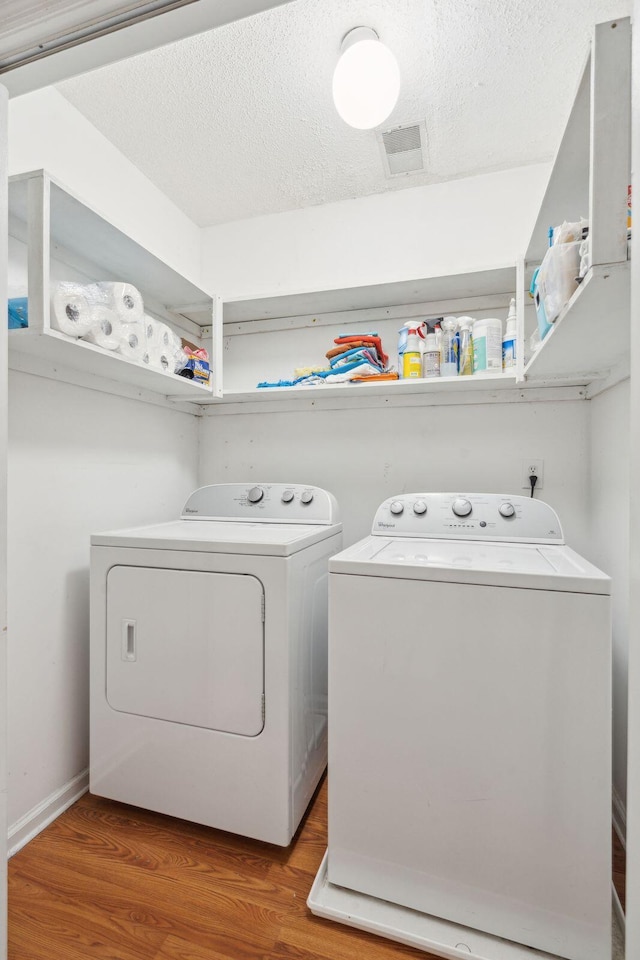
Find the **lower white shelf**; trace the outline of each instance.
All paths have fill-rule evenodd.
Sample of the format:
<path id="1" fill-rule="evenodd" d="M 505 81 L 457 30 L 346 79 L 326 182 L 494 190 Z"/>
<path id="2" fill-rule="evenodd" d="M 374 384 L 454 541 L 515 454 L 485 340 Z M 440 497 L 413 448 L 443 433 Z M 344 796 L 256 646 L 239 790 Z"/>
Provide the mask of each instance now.
<path id="1" fill-rule="evenodd" d="M 9 331 L 9 350 L 79 370 L 86 374 L 130 385 L 174 399 L 199 403 L 206 402 L 212 397 L 212 387 L 173 374 L 165 373 L 145 367 L 114 352 L 108 352 L 87 341 L 74 339 L 54 330 L 39 332 L 24 329 Z"/>
<path id="2" fill-rule="evenodd" d="M 244 391 L 225 391 L 222 397 L 210 397 L 202 402 L 220 404 L 279 401 L 290 399 L 313 399 L 325 397 L 395 397 L 416 394 L 433 394 L 443 392 L 461 394 L 482 390 L 507 390 L 516 387 L 516 374 L 498 373 L 496 374 L 477 374 L 473 376 L 423 379 L 406 379 L 391 381 L 327 384 L 292 387 L 279 387 L 263 388 Z"/>

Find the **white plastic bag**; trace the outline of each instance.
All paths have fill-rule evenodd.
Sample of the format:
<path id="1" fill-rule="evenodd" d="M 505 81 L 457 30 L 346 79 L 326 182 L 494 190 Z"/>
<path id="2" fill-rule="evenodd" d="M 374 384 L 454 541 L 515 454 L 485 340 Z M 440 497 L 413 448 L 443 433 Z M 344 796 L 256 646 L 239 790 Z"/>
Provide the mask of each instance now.
<path id="1" fill-rule="evenodd" d="M 577 288 L 580 263 L 580 241 L 556 243 L 548 249 L 539 271 L 537 282 L 548 323 L 553 323 L 557 318 Z"/>

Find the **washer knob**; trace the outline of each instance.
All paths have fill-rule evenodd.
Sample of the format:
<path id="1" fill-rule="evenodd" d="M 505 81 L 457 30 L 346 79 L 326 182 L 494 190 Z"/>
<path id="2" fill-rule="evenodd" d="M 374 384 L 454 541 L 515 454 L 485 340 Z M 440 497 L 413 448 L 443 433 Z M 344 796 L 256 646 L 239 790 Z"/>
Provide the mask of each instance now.
<path id="1" fill-rule="evenodd" d="M 472 511 L 472 505 L 467 499 L 459 498 L 453 502 L 452 509 L 454 514 L 459 517 L 466 517 L 470 515 Z"/>
<path id="2" fill-rule="evenodd" d="M 283 503 L 291 503 L 294 498 L 294 493 L 291 489 L 286 489 L 282 494 L 281 499 Z"/>
<path id="3" fill-rule="evenodd" d="M 309 490 L 305 490 L 301 495 L 301 502 L 304 504 L 309 504 L 313 501 L 314 497 L 313 491 Z"/>
<path id="4" fill-rule="evenodd" d="M 259 487 L 257 486 L 250 489 L 248 493 L 248 499 L 250 503 L 258 503 L 262 500 L 264 495 L 264 491 Z"/>
<path id="5" fill-rule="evenodd" d="M 395 500 L 390 505 L 390 512 L 394 515 L 401 515 L 404 510 L 404 506 L 401 501 Z"/>
<path id="6" fill-rule="evenodd" d="M 499 505 L 499 512 L 502 517 L 507 518 L 512 518 L 515 514 L 515 508 L 513 504 L 509 502 L 506 502 Z"/>
<path id="7" fill-rule="evenodd" d="M 413 506 L 413 510 L 415 514 L 420 515 L 424 515 L 427 511 L 427 506 L 424 500 L 419 499 L 415 502 Z"/>

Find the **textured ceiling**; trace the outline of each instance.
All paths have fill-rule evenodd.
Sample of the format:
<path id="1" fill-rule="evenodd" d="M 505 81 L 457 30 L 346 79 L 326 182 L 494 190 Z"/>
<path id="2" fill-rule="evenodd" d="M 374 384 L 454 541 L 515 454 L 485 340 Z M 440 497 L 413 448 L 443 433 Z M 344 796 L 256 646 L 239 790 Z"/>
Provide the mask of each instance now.
<path id="1" fill-rule="evenodd" d="M 630 14 L 631 0 L 350 0 L 296 0 L 279 8 L 60 84 L 58 89 L 185 213 L 201 226 L 414 186 L 551 159 L 555 153 L 572 102 L 594 23 Z M 427 171 L 397 180 L 385 179 L 375 131 L 351 130 L 336 115 L 331 96 L 331 80 L 341 38 L 351 27 L 372 25 L 397 56 L 403 77 L 399 104 L 384 127 L 423 119 L 427 121 Z"/>

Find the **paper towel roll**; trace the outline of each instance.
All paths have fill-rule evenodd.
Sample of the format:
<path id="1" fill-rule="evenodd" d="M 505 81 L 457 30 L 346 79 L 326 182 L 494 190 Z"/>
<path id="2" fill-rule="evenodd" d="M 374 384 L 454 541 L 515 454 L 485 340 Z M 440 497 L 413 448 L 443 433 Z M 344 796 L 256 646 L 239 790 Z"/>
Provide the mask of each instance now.
<path id="1" fill-rule="evenodd" d="M 143 299 L 139 291 L 133 285 L 122 282 L 100 282 L 94 285 L 97 289 L 95 294 L 96 298 L 112 309 L 119 320 L 124 323 L 142 322 L 144 314 L 144 306 Z"/>
<path id="2" fill-rule="evenodd" d="M 84 335 L 84 339 L 89 341 L 106 350 L 113 351 L 117 350 L 121 340 L 122 332 L 122 325 L 115 315 L 107 307 L 97 305 L 92 308 L 94 319 L 94 324 L 90 330 Z"/>
<path id="3" fill-rule="evenodd" d="M 84 285 L 72 282 L 59 282 L 54 288 L 51 299 L 51 305 L 50 322 L 52 327 L 72 337 L 79 338 L 87 334 L 97 321 L 95 306 L 90 304 L 84 294 Z"/>
<path id="4" fill-rule="evenodd" d="M 139 362 L 143 360 L 146 350 L 144 331 L 144 327 L 142 323 L 127 323 L 120 325 L 120 342 L 118 346 L 118 352 L 128 359 Z"/>

